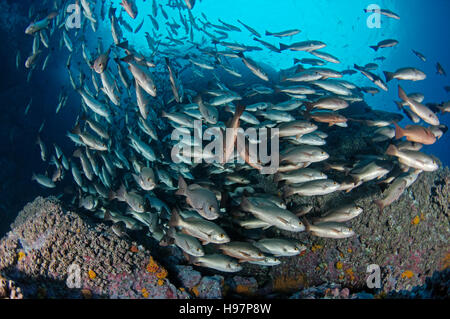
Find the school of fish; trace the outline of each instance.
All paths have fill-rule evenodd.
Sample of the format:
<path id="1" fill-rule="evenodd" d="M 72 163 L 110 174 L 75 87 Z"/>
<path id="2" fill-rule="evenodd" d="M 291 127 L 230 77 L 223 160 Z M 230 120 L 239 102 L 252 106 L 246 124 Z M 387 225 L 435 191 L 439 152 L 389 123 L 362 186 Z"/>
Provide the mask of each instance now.
<path id="1" fill-rule="evenodd" d="M 239 20 L 211 22 L 205 14 L 194 15 L 202 6 L 196 0 L 146 0 L 146 10 L 137 7 L 134 0 L 122 0 L 120 7 L 106 7 L 105 1 L 79 0 L 75 2 L 80 10 L 81 28 L 71 30 L 66 22 L 72 13 L 65 8 L 74 2 L 63 0 L 44 0 L 39 6 L 47 9 L 45 14 L 31 6 L 29 13 L 30 23 L 24 31 L 32 43 L 31 53 L 17 52 L 17 68 L 25 65 L 29 82 L 34 70 L 51 68 L 51 49 L 67 50 L 68 58 L 66 65 L 69 81 L 59 93 L 55 113 L 67 107 L 70 95 L 75 95 L 80 107 L 79 115 L 67 136 L 74 144 L 73 154 L 64 153 L 61 147 L 43 139 L 44 120 L 36 137 L 42 160 L 50 165 L 47 172 L 33 175 L 32 180 L 47 188 L 55 188 L 65 180 L 64 196 L 69 196 L 73 204 L 99 218 L 112 223 L 112 230 L 119 236 L 127 236 L 130 231 L 144 231 L 162 245 L 175 245 L 181 249 L 190 263 L 224 272 L 240 272 L 243 263 L 270 266 L 281 264 L 281 257 L 297 256 L 307 249 L 299 240 L 270 236 L 270 228 L 293 233 L 306 232 L 313 236 L 337 239 L 349 238 L 356 235 L 347 222 L 363 214 L 364 208 L 353 204 L 339 205 L 317 217 L 309 217 L 312 206 L 291 207 L 290 200 L 293 196 L 320 196 L 337 192 L 349 192 L 365 183 L 377 182 L 386 186 L 381 198 L 374 202 L 381 211 L 394 202 L 416 181 L 420 174 L 440 168 L 435 158 L 420 151 L 422 146 L 436 143 L 448 129 L 440 123 L 439 116 L 449 112 L 449 102 L 424 104 L 425 95 L 404 91 L 401 81 L 426 81 L 426 74 L 414 66 L 407 66 L 377 74 L 384 57 L 375 57 L 373 62 L 342 71 L 335 70 L 331 65 L 340 66 L 340 59 L 325 51 L 327 44 L 318 40 L 303 40 L 301 29 L 259 31 Z M 250 159 L 249 148 L 261 142 L 248 137 L 244 149 L 236 150 L 238 128 L 277 128 L 280 141 L 279 166 L 274 174 L 267 177 L 277 183 L 280 191 L 278 195 L 268 194 L 253 186 L 255 180 L 250 173 L 260 173 L 266 163 Z M 373 143 L 388 143 L 384 154 L 376 153 L 356 159 L 332 158 L 326 151 L 329 126 L 344 130 L 355 124 L 369 126 L 373 131 Z M 206 151 L 198 152 L 198 140 L 183 140 L 185 148 L 191 149 L 189 160 L 176 154 L 181 162 L 173 163 L 171 151 L 177 143 L 170 138 L 174 129 L 192 135 L 200 119 L 204 128 L 230 129 L 235 133 L 223 144 L 223 162 L 197 163 L 190 159 L 208 160 L 213 155 Z M 382 94 L 380 90 L 398 90 L 397 107 L 415 124 L 402 127 L 397 123 L 404 117 L 399 114 L 390 118 L 346 117 L 338 112 L 364 100 L 364 94 Z M 249 52 L 267 50 L 281 54 L 290 50 L 298 54 L 291 69 L 281 71 L 276 80 L 258 63 L 249 57 Z M 113 40 L 104 47 L 105 40 L 99 39 L 95 50 L 84 35 L 97 32 L 100 26 L 108 25 Z M 142 53 L 132 46 L 130 40 L 124 37 L 124 32 L 145 35 L 147 49 Z M 370 47 L 377 53 L 402 44 L 393 39 L 386 39 Z M 375 86 L 359 86 L 346 79 L 359 72 Z M 248 44 L 228 41 L 232 32 L 247 33 Z M 259 239 L 245 238 L 246 230 L 262 229 L 266 235 Z M 209 78 L 209 87 L 194 91 L 192 83 Z M 400 20 L 400 16 L 384 8 L 380 13 L 389 19 Z M 446 77 L 445 69 L 437 62 L 437 73 Z M 182 82 L 182 73 L 189 73 L 191 83 Z M 420 52 L 411 50 L 424 63 L 428 60 Z M 334 180 L 327 176 L 329 170 L 341 177 Z M 252 75 L 244 77 L 242 68 L 247 68 Z M 26 115 L 32 105 L 32 99 L 24 111 Z M 169 36 L 160 35 L 164 28 Z M 235 80 L 222 80 L 224 75 Z M 239 156 L 245 161 L 235 162 Z"/>

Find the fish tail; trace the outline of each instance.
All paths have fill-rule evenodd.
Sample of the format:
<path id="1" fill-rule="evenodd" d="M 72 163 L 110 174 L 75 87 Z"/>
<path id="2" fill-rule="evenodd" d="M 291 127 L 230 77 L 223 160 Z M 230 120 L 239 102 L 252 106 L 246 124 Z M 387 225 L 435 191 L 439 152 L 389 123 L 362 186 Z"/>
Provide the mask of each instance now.
<path id="1" fill-rule="evenodd" d="M 125 186 L 122 184 L 116 194 L 116 197 L 118 200 L 125 201 L 125 199 L 127 192 Z"/>
<path id="2" fill-rule="evenodd" d="M 310 111 L 314 108 L 313 103 L 305 101 L 303 104 L 306 106 L 306 110 L 309 112 Z"/>
<path id="3" fill-rule="evenodd" d="M 173 236 L 175 231 L 174 228 L 171 227 L 167 232 L 162 238 L 160 242 L 159 243 L 160 246 L 166 246 L 174 244 L 174 240 Z"/>
<path id="4" fill-rule="evenodd" d="M 122 61 L 128 63 L 134 60 L 134 56 L 130 54 L 131 55 L 127 55 L 126 57 L 119 59 Z"/>
<path id="5" fill-rule="evenodd" d="M 391 144 L 388 148 L 385 153 L 387 155 L 396 156 L 398 152 L 398 150 L 395 146 Z"/>
<path id="6" fill-rule="evenodd" d="M 111 211 L 106 210 L 104 214 L 104 221 L 112 221 L 112 216 L 110 212 Z"/>
<path id="7" fill-rule="evenodd" d="M 302 65 L 298 65 L 296 69 L 296 73 L 299 73 L 305 71 L 305 69 Z"/>
<path id="8" fill-rule="evenodd" d="M 71 133 L 74 134 L 78 135 L 81 134 L 81 130 L 78 122 L 77 125 L 72 129 Z"/>
<path id="9" fill-rule="evenodd" d="M 33 173 L 32 176 L 31 180 L 33 181 L 37 180 L 37 177 L 35 173 Z"/>
<path id="10" fill-rule="evenodd" d="M 311 224 L 309 222 L 306 218 L 302 218 L 301 220 L 302 222 L 305 226 L 305 229 L 308 233 L 310 230 Z"/>
<path id="11" fill-rule="evenodd" d="M 161 117 L 167 117 L 167 113 L 163 110 L 161 113 Z"/>
<path id="12" fill-rule="evenodd" d="M 248 197 L 243 196 L 241 200 L 240 207 L 244 210 L 248 210 L 251 206 L 251 204 L 247 198 Z"/>
<path id="13" fill-rule="evenodd" d="M 270 36 L 273 34 L 271 32 L 267 31 L 265 33 L 266 36 Z"/>
<path id="14" fill-rule="evenodd" d="M 78 149 L 74 151 L 73 156 L 73 157 L 80 158 L 82 155 L 81 151 L 82 152 L 81 148 L 78 148 Z"/>
<path id="15" fill-rule="evenodd" d="M 296 58 L 292 59 L 294 60 L 294 64 L 300 63 L 302 61 Z"/>
<path id="16" fill-rule="evenodd" d="M 178 189 L 175 194 L 178 195 L 186 196 L 187 192 L 187 187 L 188 187 L 186 182 L 182 176 L 180 174 L 178 181 Z"/>
<path id="17" fill-rule="evenodd" d="M 279 44 L 280 48 L 280 52 L 281 51 L 288 49 L 290 47 L 288 45 L 281 43 Z"/>
<path id="18" fill-rule="evenodd" d="M 172 212 L 168 225 L 171 227 L 175 227 L 179 226 L 181 221 L 182 221 L 181 217 L 176 209 L 173 209 Z"/>
<path id="19" fill-rule="evenodd" d="M 240 104 L 238 104 L 236 108 L 235 116 L 238 118 L 240 118 L 242 115 L 246 107 L 244 105 Z"/>
<path id="20" fill-rule="evenodd" d="M 377 46 L 370 46 L 370 48 L 372 48 L 376 53 L 378 51 L 379 47 Z"/>
<path id="21" fill-rule="evenodd" d="M 401 137 L 405 136 L 404 134 L 404 130 L 395 122 L 394 121 L 395 129 L 395 138 L 398 139 L 403 138 Z"/>
<path id="22" fill-rule="evenodd" d="M 394 73 L 386 71 L 382 72 L 384 73 L 386 80 L 387 83 L 391 81 L 393 79 L 394 75 Z"/>
<path id="23" fill-rule="evenodd" d="M 408 101 L 408 97 L 402 87 L 399 84 L 398 89 L 398 93 L 399 97 L 402 101 L 406 102 Z"/>
<path id="24" fill-rule="evenodd" d="M 349 174 L 351 178 L 352 178 L 355 185 L 357 185 L 360 181 L 360 177 L 354 174 Z"/>

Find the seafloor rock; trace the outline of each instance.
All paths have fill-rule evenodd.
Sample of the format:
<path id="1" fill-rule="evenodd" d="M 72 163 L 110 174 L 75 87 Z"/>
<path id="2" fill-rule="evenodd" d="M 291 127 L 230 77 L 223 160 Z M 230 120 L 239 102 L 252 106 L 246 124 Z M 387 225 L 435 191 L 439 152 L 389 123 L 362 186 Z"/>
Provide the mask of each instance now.
<path id="1" fill-rule="evenodd" d="M 0 242 L 0 271 L 20 285 L 24 297 L 109 298 L 186 298 L 190 295 L 171 284 L 167 278 L 168 272 L 152 258 L 149 251 L 132 242 L 120 238 L 113 234 L 105 224 L 92 225 L 75 213 L 63 210 L 59 202 L 52 198 L 46 199 L 39 197 L 21 211 L 12 226 L 12 230 Z"/>
<path id="2" fill-rule="evenodd" d="M 195 296 L 204 299 L 219 299 L 223 297 L 224 277 L 219 275 L 215 275 L 213 276 L 207 276 L 202 278 L 199 284 L 192 289 Z"/>

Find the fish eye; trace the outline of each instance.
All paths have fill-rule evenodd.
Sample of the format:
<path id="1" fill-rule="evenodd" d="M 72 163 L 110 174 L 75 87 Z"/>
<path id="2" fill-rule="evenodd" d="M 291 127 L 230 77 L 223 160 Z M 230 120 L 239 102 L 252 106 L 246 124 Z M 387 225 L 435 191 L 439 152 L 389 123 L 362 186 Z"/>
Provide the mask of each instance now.
<path id="1" fill-rule="evenodd" d="M 224 234 L 220 234 L 220 238 L 224 238 Z"/>

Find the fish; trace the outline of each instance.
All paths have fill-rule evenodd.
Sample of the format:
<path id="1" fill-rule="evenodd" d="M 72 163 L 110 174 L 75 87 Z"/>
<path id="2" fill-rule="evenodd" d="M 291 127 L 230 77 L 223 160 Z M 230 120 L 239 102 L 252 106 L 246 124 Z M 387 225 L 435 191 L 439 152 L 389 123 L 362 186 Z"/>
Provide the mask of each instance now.
<path id="1" fill-rule="evenodd" d="M 50 24 L 50 21 L 55 18 L 58 14 L 57 12 L 51 12 L 51 13 L 41 20 L 34 22 L 30 23 L 27 27 L 25 31 L 25 34 L 32 35 L 35 33 L 47 28 Z"/>
<path id="2" fill-rule="evenodd" d="M 307 102 L 303 103 L 306 105 L 307 110 L 311 110 L 316 108 L 319 109 L 323 109 L 335 111 L 341 110 L 346 108 L 350 105 L 349 104 L 348 102 L 342 99 L 334 97 L 323 97 L 325 98 L 321 98 L 314 102 Z"/>
<path id="3" fill-rule="evenodd" d="M 400 16 L 397 14 L 387 9 L 364 9 L 364 12 L 367 13 L 379 13 L 393 19 L 400 20 Z"/>
<path id="4" fill-rule="evenodd" d="M 285 37 L 290 37 L 298 34 L 302 31 L 298 29 L 290 29 L 292 30 L 287 30 L 279 32 L 272 32 L 266 31 L 265 34 L 267 36 L 272 36 L 280 38 Z"/>
<path id="5" fill-rule="evenodd" d="M 110 48 L 104 53 L 103 53 L 97 57 L 93 63 L 92 67 L 95 71 L 96 73 L 101 74 L 106 70 L 109 59 L 109 55 L 111 51 L 111 48 Z"/>
<path id="6" fill-rule="evenodd" d="M 150 191 L 154 189 L 156 186 L 156 180 L 154 172 L 152 168 L 150 167 L 143 167 L 140 172 L 139 175 L 135 174 L 132 174 L 132 175 L 136 182 L 142 189 L 146 191 Z"/>
<path id="7" fill-rule="evenodd" d="M 218 249 L 222 251 L 222 253 L 228 256 L 238 259 L 239 262 L 256 261 L 260 261 L 265 258 L 264 254 L 256 247 L 250 243 L 244 242 L 233 241 L 228 243 L 219 245 Z"/>
<path id="8" fill-rule="evenodd" d="M 149 72 L 145 70 L 134 62 L 134 56 L 128 56 L 121 61 L 128 63 L 130 72 L 131 72 L 135 80 L 142 89 L 146 92 L 153 97 L 156 97 L 157 93 L 156 86 L 152 77 Z"/>
<path id="9" fill-rule="evenodd" d="M 317 170 L 308 168 L 304 168 L 290 172 L 284 173 L 277 173 L 274 177 L 274 182 L 279 182 L 284 181 L 288 184 L 294 184 L 307 182 L 315 180 L 326 179 L 328 178 L 327 175 Z"/>
<path id="10" fill-rule="evenodd" d="M 252 244 L 264 253 L 272 254 L 276 257 L 289 257 L 298 255 L 307 249 L 304 245 L 300 245 L 290 240 L 278 238 L 265 238 L 258 241 Z"/>
<path id="11" fill-rule="evenodd" d="M 183 233 L 187 234 L 199 239 L 203 245 L 207 245 L 209 243 L 222 244 L 230 242 L 230 238 L 222 228 L 210 221 L 199 218 L 191 217 L 183 219 L 175 209 L 172 213 L 169 223 L 169 227 L 180 227 Z"/>
<path id="12" fill-rule="evenodd" d="M 135 19 L 138 13 L 138 10 L 134 0 L 122 0 L 120 4 L 131 18 L 134 19 Z"/>
<path id="13" fill-rule="evenodd" d="M 260 38 L 261 38 L 260 32 L 259 34 L 256 30 L 249 26 L 245 24 L 238 19 L 237 22 L 244 26 L 247 30 L 257 37 Z"/>
<path id="14" fill-rule="evenodd" d="M 371 48 L 376 52 L 381 48 L 388 48 L 393 47 L 399 44 L 400 43 L 396 40 L 391 39 L 387 39 L 387 40 L 380 41 L 377 45 L 373 46 L 370 46 L 370 48 Z"/>
<path id="15" fill-rule="evenodd" d="M 401 100 L 407 103 L 408 106 L 410 107 L 411 111 L 418 115 L 422 120 L 429 124 L 434 125 L 439 125 L 440 123 L 438 118 L 429 108 L 413 99 L 410 99 L 406 94 L 402 87 L 399 84 L 398 89 L 398 94 Z"/>
<path id="16" fill-rule="evenodd" d="M 213 269 L 224 272 L 231 273 L 238 272 L 242 270 L 242 266 L 234 259 L 227 256 L 224 256 L 220 254 L 213 254 L 209 255 L 205 255 L 201 257 L 196 257 L 190 258 L 189 262 L 197 266 L 199 266 Z M 187 1 L 194 1 L 192 0 L 184 0 Z"/>
<path id="17" fill-rule="evenodd" d="M 294 146 L 282 151 L 280 154 L 280 163 L 287 162 L 292 164 L 321 162 L 329 158 L 329 154 L 320 148 L 315 146 L 305 145 L 301 145 L 299 146 Z"/>
<path id="18" fill-rule="evenodd" d="M 208 220 L 216 220 L 219 216 L 219 206 L 215 194 L 207 189 L 203 188 L 197 184 L 192 184 L 188 186 L 182 176 L 179 176 L 178 185 L 178 191 L 174 194 L 178 195 L 185 196 L 188 204 L 200 214 L 200 215 Z"/>
<path id="19" fill-rule="evenodd" d="M 324 195 L 332 193 L 338 190 L 340 186 L 338 183 L 330 179 L 321 179 L 319 180 L 313 180 L 308 182 L 291 184 L 285 187 L 284 192 L 284 198 L 289 197 L 295 194 L 303 196 L 313 196 Z"/>
<path id="20" fill-rule="evenodd" d="M 386 151 L 386 155 L 394 156 L 398 158 L 399 162 L 407 166 L 424 171 L 431 172 L 437 170 L 439 167 L 438 163 L 430 156 L 425 154 L 418 151 L 404 150 L 400 151 L 395 145 L 391 144 Z"/>
<path id="21" fill-rule="evenodd" d="M 341 63 L 339 59 L 328 53 L 323 52 L 315 50 L 314 51 L 310 51 L 309 53 L 319 58 L 328 62 L 336 64 L 340 64 Z"/>
<path id="22" fill-rule="evenodd" d="M 205 255 L 203 248 L 199 241 L 195 237 L 185 234 L 176 232 L 173 228 L 169 228 L 168 232 L 165 238 L 162 239 L 160 245 L 165 246 L 169 244 L 174 244 L 180 248 L 186 253 L 191 256 L 197 257 L 201 257 Z"/>
<path id="23" fill-rule="evenodd" d="M 384 71 L 385 78 L 387 83 L 389 82 L 393 79 L 403 80 L 416 81 L 420 81 L 426 79 L 426 74 L 423 72 L 415 68 L 402 68 L 393 73 L 386 71 Z"/>
<path id="24" fill-rule="evenodd" d="M 106 151 L 109 149 L 108 148 L 107 144 L 100 139 L 86 131 L 82 132 L 80 127 L 78 123 L 73 129 L 71 132 L 73 134 L 78 135 L 82 143 L 94 150 L 101 151 Z"/>
<path id="25" fill-rule="evenodd" d="M 446 76 L 446 72 L 442 66 L 438 61 L 436 65 L 437 74 Z"/>
<path id="26" fill-rule="evenodd" d="M 279 45 L 280 47 L 280 51 L 288 50 L 295 51 L 301 51 L 310 52 L 322 49 L 322 48 L 326 47 L 326 44 L 320 41 L 316 41 L 314 40 L 312 41 L 307 41 L 299 42 L 289 45 L 288 45 L 281 43 Z"/>
<path id="27" fill-rule="evenodd" d="M 430 129 L 417 125 L 409 125 L 402 129 L 398 124 L 394 122 L 395 128 L 395 139 L 400 139 L 405 136 L 408 141 L 415 142 L 427 145 L 431 145 L 436 142 L 436 138 Z"/>
<path id="28" fill-rule="evenodd" d="M 32 177 L 32 181 L 36 181 L 37 182 L 41 185 L 47 188 L 55 188 L 56 186 L 56 184 L 48 177 L 44 175 L 39 174 L 35 174 L 33 173 Z"/>
<path id="29" fill-rule="evenodd" d="M 191 10 L 194 8 L 196 1 L 197 0 L 185 0 L 185 3 L 188 9 Z"/>
<path id="30" fill-rule="evenodd" d="M 427 60 L 425 56 L 419 52 L 414 50 L 411 51 L 420 59 L 424 62 L 428 61 Z"/>
<path id="31" fill-rule="evenodd" d="M 242 197 L 240 207 L 245 211 L 251 212 L 255 217 L 267 223 L 280 229 L 289 231 L 294 232 L 301 232 L 305 230 L 305 227 L 301 221 L 294 214 L 287 210 L 279 207 L 274 204 L 264 203 L 253 198 Z"/>
<path id="32" fill-rule="evenodd" d="M 415 181 L 420 173 L 413 172 L 413 175 L 407 174 L 404 175 L 395 179 L 384 193 L 384 198 L 380 200 L 374 200 L 374 203 L 379 207 L 380 213 L 383 212 L 384 208 L 390 205 L 399 199 L 406 189 L 410 185 Z"/>
<path id="33" fill-rule="evenodd" d="M 238 129 L 240 125 L 240 118 L 245 110 L 245 106 L 241 105 L 237 105 L 236 111 L 231 119 L 227 128 L 231 130 L 232 134 L 226 134 L 226 138 L 224 141 L 223 162 L 221 163 L 225 164 L 229 161 L 234 150 L 234 147 L 236 143 L 238 135 Z"/>
<path id="34" fill-rule="evenodd" d="M 392 170 L 392 165 L 390 162 L 382 161 L 374 161 L 364 166 L 355 168 L 350 173 L 350 177 L 351 175 L 356 183 L 361 181 L 366 182 L 370 181 L 374 179 L 380 179 L 387 174 Z"/>
<path id="35" fill-rule="evenodd" d="M 323 215 L 319 217 L 312 219 L 313 224 L 316 225 L 321 223 L 334 222 L 340 223 L 348 221 L 360 215 L 363 211 L 363 209 L 353 204 L 342 206 L 331 210 L 327 212 Z"/>
<path id="36" fill-rule="evenodd" d="M 45 162 L 47 161 L 47 157 L 48 153 L 47 149 L 44 143 L 40 137 L 40 135 L 37 136 L 36 144 L 38 144 L 40 148 L 40 153 L 42 161 Z"/>
<path id="37" fill-rule="evenodd" d="M 310 233 L 314 236 L 326 238 L 343 239 L 352 237 L 356 234 L 351 228 L 347 227 L 341 223 L 331 222 L 321 223 L 317 225 L 309 224 L 309 222 L 305 221 L 306 227 L 306 231 Z"/>
<path id="38" fill-rule="evenodd" d="M 268 75 L 266 74 L 264 70 L 257 65 L 254 61 L 248 58 L 246 58 L 242 52 L 239 52 L 237 55 L 241 58 L 242 62 L 246 65 L 251 72 L 259 78 L 265 81 L 269 81 Z"/>
<path id="39" fill-rule="evenodd" d="M 127 192 L 126 187 L 122 184 L 117 192 L 115 192 L 111 191 L 109 195 L 110 200 L 114 199 L 118 199 L 120 201 L 125 202 L 136 212 L 141 213 L 145 212 L 145 201 L 144 197 L 133 191 Z"/>

